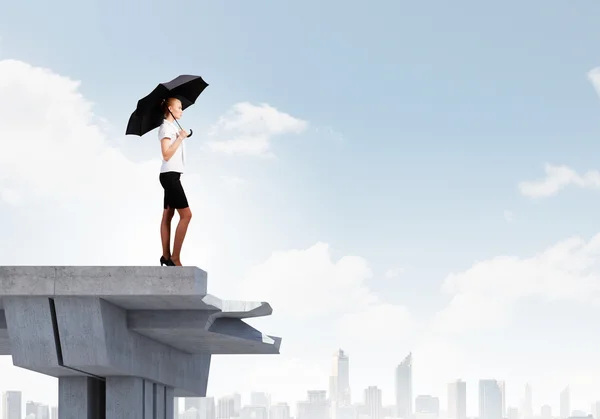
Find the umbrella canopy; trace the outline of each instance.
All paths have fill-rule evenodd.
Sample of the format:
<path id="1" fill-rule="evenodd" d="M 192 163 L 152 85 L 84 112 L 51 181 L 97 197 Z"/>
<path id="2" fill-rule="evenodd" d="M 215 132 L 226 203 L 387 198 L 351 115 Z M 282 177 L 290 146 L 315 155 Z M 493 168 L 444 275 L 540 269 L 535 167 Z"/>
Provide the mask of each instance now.
<path id="1" fill-rule="evenodd" d="M 138 101 L 137 107 L 130 117 L 126 131 L 126 135 L 136 135 L 141 136 L 150 131 L 160 126 L 164 118 L 164 115 L 161 106 L 162 101 L 170 97 L 176 97 L 181 101 L 183 110 L 192 105 L 208 85 L 200 76 L 190 75 L 181 75 L 168 82 L 158 84 L 154 90 L 146 96 Z M 193 135 L 191 129 L 189 136 Z M 181 127 L 176 119 L 175 122 Z"/>

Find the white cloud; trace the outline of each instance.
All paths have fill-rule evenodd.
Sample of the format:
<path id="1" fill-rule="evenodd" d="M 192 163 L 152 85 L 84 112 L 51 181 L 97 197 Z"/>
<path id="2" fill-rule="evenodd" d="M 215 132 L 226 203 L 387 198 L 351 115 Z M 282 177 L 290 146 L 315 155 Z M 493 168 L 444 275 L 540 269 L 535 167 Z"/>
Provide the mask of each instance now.
<path id="1" fill-rule="evenodd" d="M 587 75 L 589 80 L 590 80 L 598 95 L 600 96 L 600 67 L 597 67 L 589 71 Z"/>
<path id="2" fill-rule="evenodd" d="M 403 268 L 389 268 L 384 274 L 384 279 L 389 280 L 399 277 L 406 270 Z"/>
<path id="3" fill-rule="evenodd" d="M 521 194 L 533 198 L 547 197 L 555 195 L 561 190 L 569 186 L 574 186 L 586 189 L 600 189 L 600 172 L 596 170 L 591 170 L 583 174 L 578 174 L 575 170 L 563 165 L 559 166 L 546 163 L 544 171 L 546 176 L 542 179 L 520 182 L 518 186 Z"/>
<path id="4" fill-rule="evenodd" d="M 46 69 L 38 68 L 16 60 L 1 60 L 0 65 L 0 97 L 11 99 L 0 101 L 0 117 L 2 125 L 2 137 L 0 141 L 5 152 L 0 153 L 0 182 L 4 199 L 14 204 L 19 201 L 25 203 L 33 199 L 66 201 L 72 199 L 97 201 L 118 200 L 121 205 L 152 196 L 157 189 L 155 177 L 158 160 L 142 164 L 134 164 L 115 148 L 108 146 L 103 132 L 93 122 L 92 104 L 81 96 L 78 90 L 79 83 L 53 73 Z"/>
<path id="5" fill-rule="evenodd" d="M 600 299 L 600 233 L 587 241 L 581 238 L 571 238 L 560 242 L 533 256 L 526 258 L 520 258 L 512 256 L 501 256 L 476 263 L 465 271 L 448 275 L 443 284 L 443 291 L 452 296 L 450 304 L 439 313 L 436 319 L 436 329 L 445 332 L 461 332 L 482 327 L 490 327 L 502 325 L 509 319 L 513 305 L 527 297 L 534 297 L 550 302 L 570 300 L 580 302 L 598 303 Z"/>
<path id="6" fill-rule="evenodd" d="M 339 331 L 346 339 L 352 338 L 358 340 L 362 340 L 371 344 L 394 343 L 415 333 L 417 325 L 417 321 L 411 314 L 407 307 L 383 302 L 372 303 L 357 311 L 348 312 L 347 314 L 342 315 L 338 323 Z M 390 325 L 393 325 L 393 330 L 390 330 Z"/>
<path id="7" fill-rule="evenodd" d="M 357 307 L 364 307 L 371 303 L 376 302 L 377 298 L 366 285 L 366 281 L 372 277 L 372 273 L 365 259 L 357 256 L 345 256 L 337 261 L 332 261 L 329 245 L 322 243 L 318 243 L 306 249 L 274 252 L 265 262 L 252 268 L 241 282 L 240 289 L 245 298 L 250 300 L 258 298 L 267 300 L 277 307 L 277 312 L 292 316 L 317 317 L 332 313 L 341 313 Z"/>
<path id="8" fill-rule="evenodd" d="M 211 128 L 209 135 L 216 139 L 207 142 L 210 149 L 229 154 L 243 154 L 267 157 L 274 157 L 270 147 L 271 140 L 275 136 L 290 133 L 301 133 L 307 128 L 308 123 L 278 110 L 267 104 L 256 105 L 246 102 L 234 104 L 231 110 L 221 117 L 217 123 Z"/>
<path id="9" fill-rule="evenodd" d="M 544 167 L 545 177 L 534 181 L 524 181 L 519 183 L 518 187 L 521 194 L 533 198 L 549 197 L 555 195 L 568 186 L 575 186 L 584 189 L 600 189 L 600 171 L 596 170 L 590 170 L 582 174 L 565 165 L 554 165 L 546 163 Z M 588 71 L 587 76 L 599 96 L 600 96 L 600 66 Z"/>
<path id="10" fill-rule="evenodd" d="M 427 393 L 437 395 L 444 399 L 447 393 L 447 383 L 454 381 L 459 377 L 463 377 L 468 370 L 469 361 L 463 348 L 438 336 L 430 336 L 417 344 L 413 349 L 413 366 L 414 370 L 419 372 L 413 378 L 415 386 L 422 389 L 427 389 Z"/>
<path id="11" fill-rule="evenodd" d="M 366 260 L 357 256 L 343 256 L 338 261 L 332 260 L 330 245 L 319 242 L 306 249 L 275 252 L 263 263 L 252 268 L 241 283 L 240 289 L 244 299 L 252 300 L 260 298 L 270 302 L 280 320 L 299 320 L 305 324 L 312 320 L 323 329 L 327 323 L 331 327 L 329 331 L 314 331 L 316 335 L 326 333 L 339 342 L 364 342 L 369 344 L 397 342 L 415 333 L 417 321 L 411 314 L 407 307 L 384 301 L 369 287 L 368 282 L 373 276 Z M 389 324 L 394 324 L 394 332 L 390 333 Z"/>

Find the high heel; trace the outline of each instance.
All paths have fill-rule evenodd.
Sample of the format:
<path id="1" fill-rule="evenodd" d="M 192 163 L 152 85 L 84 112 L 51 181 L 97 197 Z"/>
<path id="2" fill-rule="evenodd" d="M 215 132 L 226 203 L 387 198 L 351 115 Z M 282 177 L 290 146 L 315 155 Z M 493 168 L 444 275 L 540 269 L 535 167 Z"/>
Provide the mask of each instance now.
<path id="1" fill-rule="evenodd" d="M 161 266 L 165 265 L 170 266 L 175 266 L 174 262 L 169 258 L 170 259 L 167 259 L 163 256 L 161 256 L 160 260 Z"/>

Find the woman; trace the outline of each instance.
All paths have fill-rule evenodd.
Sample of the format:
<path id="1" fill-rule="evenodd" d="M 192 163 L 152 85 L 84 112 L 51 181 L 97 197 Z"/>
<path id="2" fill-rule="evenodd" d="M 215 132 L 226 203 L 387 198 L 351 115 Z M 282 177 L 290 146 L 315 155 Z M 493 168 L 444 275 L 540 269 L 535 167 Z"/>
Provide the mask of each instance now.
<path id="1" fill-rule="evenodd" d="M 168 98 L 162 104 L 164 119 L 158 131 L 158 136 L 161 143 L 161 150 L 163 159 L 159 177 L 164 193 L 163 212 L 161 226 L 162 256 L 160 260 L 161 265 L 174 266 L 182 266 L 180 259 L 181 248 L 192 216 L 184 190 L 180 181 L 181 175 L 184 171 L 185 158 L 183 141 L 189 134 L 184 130 L 179 130 L 174 119 L 180 120 L 183 112 L 181 102 L 175 98 Z M 180 219 L 176 229 L 172 255 L 170 250 L 171 222 L 176 208 L 178 212 Z"/>

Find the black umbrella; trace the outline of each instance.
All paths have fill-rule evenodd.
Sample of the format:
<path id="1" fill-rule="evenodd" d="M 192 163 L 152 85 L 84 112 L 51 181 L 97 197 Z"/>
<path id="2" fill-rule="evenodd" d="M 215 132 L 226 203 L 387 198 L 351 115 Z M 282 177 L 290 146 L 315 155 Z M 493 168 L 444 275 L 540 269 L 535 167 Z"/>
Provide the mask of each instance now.
<path id="1" fill-rule="evenodd" d="M 166 83 L 161 83 L 149 94 L 138 101 L 137 107 L 130 117 L 126 131 L 126 135 L 131 134 L 141 136 L 150 131 L 160 126 L 164 118 L 163 111 L 161 107 L 162 101 L 170 97 L 176 97 L 181 101 L 183 110 L 195 103 L 196 99 L 208 85 L 200 76 L 190 75 L 181 75 Z M 194 133 L 190 128 L 189 138 Z M 181 127 L 176 119 L 175 121 L 181 130 Z"/>

